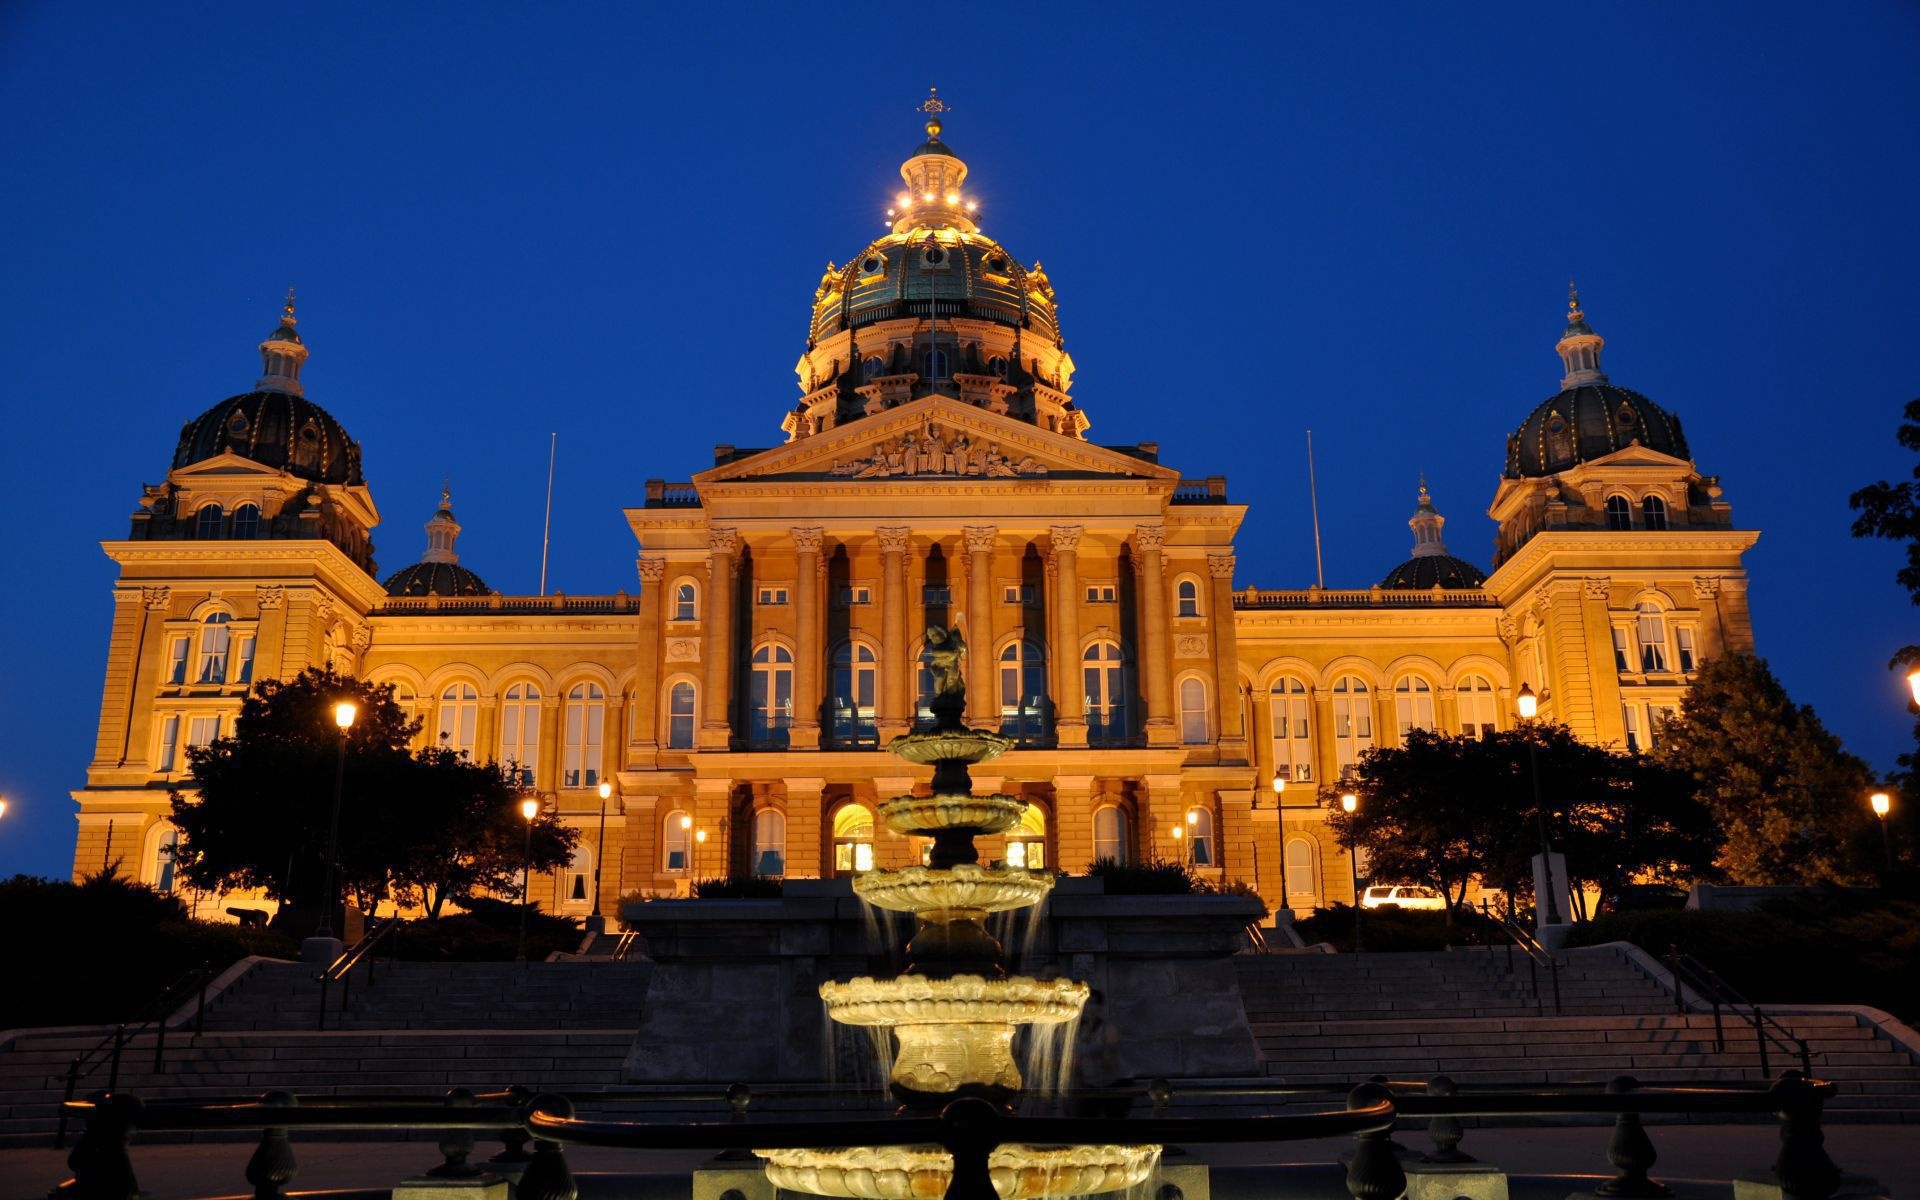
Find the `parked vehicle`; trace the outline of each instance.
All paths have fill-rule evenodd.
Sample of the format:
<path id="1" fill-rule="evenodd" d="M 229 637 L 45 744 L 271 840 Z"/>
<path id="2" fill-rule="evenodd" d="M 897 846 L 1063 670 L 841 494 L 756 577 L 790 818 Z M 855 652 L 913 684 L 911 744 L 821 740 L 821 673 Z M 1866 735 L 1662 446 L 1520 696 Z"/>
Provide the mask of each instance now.
<path id="1" fill-rule="evenodd" d="M 1378 908 L 1389 907 L 1413 910 L 1445 911 L 1446 901 L 1436 890 L 1427 887 L 1412 885 L 1375 885 L 1365 888 L 1360 904 L 1364 908 Z"/>

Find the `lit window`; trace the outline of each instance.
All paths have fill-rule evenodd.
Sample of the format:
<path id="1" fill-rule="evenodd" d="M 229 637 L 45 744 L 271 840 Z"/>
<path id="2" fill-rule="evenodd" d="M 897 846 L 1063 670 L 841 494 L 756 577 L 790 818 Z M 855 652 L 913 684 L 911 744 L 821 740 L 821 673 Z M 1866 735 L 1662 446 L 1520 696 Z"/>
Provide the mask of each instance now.
<path id="1" fill-rule="evenodd" d="M 695 684 L 690 681 L 683 680 L 673 683 L 668 696 L 667 749 L 688 750 L 693 749 L 695 738 L 696 696 Z"/>
<path id="2" fill-rule="evenodd" d="M 758 598 L 758 603 L 763 606 L 784 606 L 788 604 L 789 590 L 783 587 L 775 588 L 769 587 L 759 589 Z"/>
<path id="3" fill-rule="evenodd" d="M 780 811 L 768 808 L 760 810 L 754 817 L 754 857 L 753 874 L 760 876 L 784 876 L 784 845 L 786 830 L 786 819 Z"/>
<path id="4" fill-rule="evenodd" d="M 1182 579 L 1177 586 L 1177 617 L 1195 617 L 1200 615 L 1198 582 L 1191 579 Z"/>
<path id="5" fill-rule="evenodd" d="M 199 683 L 222 683 L 226 682 L 231 634 L 229 613 L 215 612 L 204 618 L 201 636 L 199 669 L 196 677 Z"/>
<path id="6" fill-rule="evenodd" d="M 833 823 L 834 869 L 840 873 L 859 873 L 872 870 L 874 865 L 873 846 L 874 825 L 872 812 L 857 804 L 848 804 L 836 812 Z"/>
<path id="7" fill-rule="evenodd" d="M 1036 804 L 1029 803 L 1023 811 L 1019 824 L 1007 834 L 1006 866 L 1031 870 L 1041 870 L 1046 868 L 1046 817 L 1044 811 Z"/>
<path id="8" fill-rule="evenodd" d="M 1367 684 L 1360 677 L 1348 675 L 1337 679 L 1332 688 L 1334 730 L 1336 741 L 1336 762 L 1342 773 L 1356 765 L 1363 753 L 1373 746 L 1371 696 Z"/>
<path id="9" fill-rule="evenodd" d="M 153 859 L 151 865 L 151 877 L 154 889 L 163 894 L 170 894 L 175 890 L 177 849 L 180 835 L 178 828 L 168 827 L 158 835 L 155 841 Z"/>
<path id="10" fill-rule="evenodd" d="M 681 581 L 675 588 L 672 620 L 683 622 L 697 620 L 697 587 L 692 581 Z"/>
<path id="11" fill-rule="evenodd" d="M 1695 668 L 1694 634 L 1692 627 L 1675 625 L 1674 633 L 1679 669 L 1683 672 L 1692 672 Z"/>
<path id="12" fill-rule="evenodd" d="M 565 757 L 562 786 L 569 788 L 592 788 L 599 782 L 602 754 L 605 707 L 605 694 L 596 683 L 582 683 L 574 686 L 567 694 L 564 728 L 565 734 Z"/>
<path id="13" fill-rule="evenodd" d="M 190 749 L 204 748 L 210 745 L 218 738 L 220 718 L 217 714 L 192 716 L 189 721 L 187 744 Z"/>
<path id="14" fill-rule="evenodd" d="M 169 643 L 169 661 L 167 671 L 167 682 L 176 685 L 185 684 L 191 645 L 191 638 L 182 634 L 171 639 Z"/>
<path id="15" fill-rule="evenodd" d="M 1216 866 L 1212 849 L 1214 841 L 1214 819 L 1212 811 L 1204 806 L 1187 811 L 1186 837 L 1190 861 L 1197 866 Z"/>
<path id="16" fill-rule="evenodd" d="M 218 503 L 213 503 L 200 508 L 196 514 L 195 537 L 199 539 L 220 539 L 223 533 L 223 511 Z"/>
<path id="17" fill-rule="evenodd" d="M 1125 812 L 1117 806 L 1109 805 L 1096 810 L 1094 814 L 1094 856 L 1096 861 L 1107 859 L 1123 865 L 1130 860 L 1130 843 L 1128 833 L 1128 822 Z"/>
<path id="18" fill-rule="evenodd" d="M 1286 887 L 1289 905 L 1297 910 L 1312 909 L 1318 905 L 1319 891 L 1313 844 L 1305 837 L 1292 837 L 1287 840 L 1285 851 Z"/>
<path id="19" fill-rule="evenodd" d="M 787 746 L 793 713 L 793 656 L 783 645 L 768 643 L 760 646 L 752 655 L 748 739 L 754 746 L 781 748 Z"/>
<path id="20" fill-rule="evenodd" d="M 501 759 L 515 782 L 524 787 L 534 787 L 538 767 L 541 696 L 539 689 L 531 683 L 517 683 L 508 688 L 503 697 L 501 724 Z"/>
<path id="21" fill-rule="evenodd" d="M 999 663 L 1000 730 L 1003 735 L 1023 740 L 1041 738 L 1046 734 L 1047 680 L 1043 651 L 1038 644 L 1023 640 L 1011 643 L 1001 651 Z"/>
<path id="22" fill-rule="evenodd" d="M 178 714 L 166 716 L 162 721 L 155 763 L 156 772 L 165 773 L 175 771 L 181 719 Z"/>
<path id="23" fill-rule="evenodd" d="M 675 809 L 666 813 L 662 842 L 663 850 L 662 867 L 665 872 L 684 873 L 690 869 L 690 847 L 692 843 L 691 819 L 689 814 L 682 810 Z"/>
<path id="24" fill-rule="evenodd" d="M 1395 688 L 1396 723 L 1399 736 L 1403 741 L 1413 729 L 1432 730 L 1436 728 L 1432 690 L 1427 681 L 1416 676 L 1402 676 Z"/>
<path id="25" fill-rule="evenodd" d="M 1280 777 L 1290 782 L 1309 782 L 1313 780 L 1310 703 L 1308 689 L 1298 678 L 1284 677 L 1275 681 L 1270 692 L 1271 726 L 1275 770 Z"/>
<path id="26" fill-rule="evenodd" d="M 1638 606 L 1638 616 L 1636 626 L 1636 637 L 1640 647 L 1641 671 L 1646 672 L 1664 672 L 1669 670 L 1668 662 L 1665 618 L 1660 606 L 1650 601 L 1643 601 Z"/>
<path id="27" fill-rule="evenodd" d="M 444 689 L 439 702 L 437 737 L 440 745 L 458 752 L 471 759 L 475 743 L 478 708 L 478 692 L 471 684 L 454 683 Z"/>
<path id="28" fill-rule="evenodd" d="M 1609 530 L 1628 530 L 1632 528 L 1632 507 L 1629 498 L 1624 495 L 1616 494 L 1608 496 L 1605 502 L 1606 525 Z"/>
<path id="29" fill-rule="evenodd" d="M 232 518 L 231 537 L 235 539 L 254 539 L 258 534 L 260 510 L 252 504 L 243 504 L 235 509 Z"/>
<path id="30" fill-rule="evenodd" d="M 1107 744 L 1129 737 L 1129 668 L 1121 648 L 1115 641 L 1095 641 L 1083 654 L 1084 691 L 1089 742 L 1093 744 Z"/>
<path id="31" fill-rule="evenodd" d="M 1649 706 L 1648 717 L 1648 727 L 1653 748 L 1657 749 L 1662 745 L 1666 737 L 1668 724 L 1678 718 L 1678 708 L 1665 705 Z"/>
<path id="32" fill-rule="evenodd" d="M 404 682 L 397 682 L 391 685 L 393 689 L 392 698 L 401 711 L 405 721 L 410 722 L 415 718 L 417 698 L 411 686 Z"/>
<path id="33" fill-rule="evenodd" d="M 1665 531 L 1668 527 L 1668 511 L 1665 501 L 1658 496 L 1648 495 L 1642 502 L 1643 526 L 1648 531 Z"/>
<path id="34" fill-rule="evenodd" d="M 1202 679 L 1190 676 L 1181 680 L 1178 696 L 1180 712 L 1179 716 L 1182 742 L 1188 745 L 1204 745 L 1210 741 L 1206 688 Z"/>
<path id="35" fill-rule="evenodd" d="M 574 848 L 565 873 L 562 893 L 563 903 L 572 906 L 583 906 L 591 903 L 589 878 L 591 874 L 591 851 L 583 841 Z"/>
<path id="36" fill-rule="evenodd" d="M 1494 690 L 1486 677 L 1475 675 L 1462 677 L 1456 692 L 1462 732 L 1484 740 L 1495 732 L 1496 727 Z"/>
<path id="37" fill-rule="evenodd" d="M 1632 753 L 1640 752 L 1641 742 L 1638 724 L 1637 706 L 1629 704 L 1623 706 L 1623 722 L 1625 734 L 1626 749 Z"/>
<path id="38" fill-rule="evenodd" d="M 832 737 L 840 745 L 877 745 L 876 714 L 877 679 L 877 660 L 873 647 L 864 643 L 844 643 L 834 652 L 832 667 Z"/>

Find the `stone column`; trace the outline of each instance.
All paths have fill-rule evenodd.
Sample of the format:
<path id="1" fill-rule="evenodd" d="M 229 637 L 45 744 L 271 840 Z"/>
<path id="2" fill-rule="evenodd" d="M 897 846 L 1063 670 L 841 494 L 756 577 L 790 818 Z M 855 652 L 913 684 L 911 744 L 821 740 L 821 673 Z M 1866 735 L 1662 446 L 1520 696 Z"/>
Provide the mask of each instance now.
<path id="1" fill-rule="evenodd" d="M 967 558 L 968 588 L 966 635 L 969 649 L 967 654 L 968 720 L 972 727 L 998 729 L 1000 725 L 997 689 L 995 685 L 996 663 L 994 651 L 993 606 L 993 557 L 997 540 L 997 528 L 993 526 L 966 526 L 963 531 Z"/>
<path id="2" fill-rule="evenodd" d="M 1059 744 L 1063 747 L 1084 747 L 1088 744 L 1081 656 L 1079 645 L 1080 588 L 1077 570 L 1077 550 L 1083 527 L 1079 525 L 1054 525 L 1049 528 L 1050 544 L 1049 561 L 1056 586 L 1052 599 L 1055 616 L 1055 633 L 1049 657 L 1054 666 L 1056 717 L 1055 725 Z"/>
<path id="3" fill-rule="evenodd" d="M 1581 610 L 1582 635 L 1587 659 L 1592 665 L 1593 731 L 1595 740 L 1603 744 L 1624 745 L 1625 734 L 1621 692 L 1618 672 L 1609 668 L 1613 662 L 1612 639 L 1613 626 L 1608 606 L 1612 587 L 1609 577 L 1587 577 L 1583 582 Z"/>
<path id="4" fill-rule="evenodd" d="M 1086 871 L 1093 861 L 1092 794 L 1093 776 L 1056 776 L 1054 780 L 1054 837 L 1057 862 L 1050 864 L 1057 870 L 1078 874 Z"/>
<path id="5" fill-rule="evenodd" d="M 285 678 L 282 668 L 286 633 L 286 598 L 284 585 L 258 585 L 255 590 L 258 615 L 256 638 L 254 680 Z"/>
<path id="6" fill-rule="evenodd" d="M 641 556 L 637 560 L 640 587 L 636 681 L 634 693 L 634 713 L 627 732 L 629 761 L 635 768 L 653 766 L 659 746 L 659 710 L 663 648 L 661 638 L 666 563 L 664 559 Z"/>
<path id="7" fill-rule="evenodd" d="M 1336 728 L 1332 708 L 1332 692 L 1328 689 L 1315 687 L 1309 689 L 1310 703 L 1309 715 L 1311 744 L 1315 777 L 1313 784 L 1315 791 L 1322 786 L 1330 786 L 1337 781 L 1339 773 L 1338 752 L 1336 742 Z"/>
<path id="8" fill-rule="evenodd" d="M 550 794 L 558 791 L 562 777 L 562 727 L 564 714 L 563 699 L 554 695 L 543 695 L 539 704 L 539 723 L 537 733 L 538 759 L 533 786 L 536 792 Z"/>
<path id="9" fill-rule="evenodd" d="M 1140 618 L 1144 635 L 1141 639 L 1147 710 L 1145 732 L 1150 746 L 1170 746 L 1178 743 L 1179 736 L 1174 715 L 1171 675 L 1172 667 L 1169 639 L 1169 619 L 1163 555 L 1164 525 L 1143 524 L 1135 527 L 1133 562 L 1139 574 Z"/>
<path id="10" fill-rule="evenodd" d="M 912 716 L 908 682 L 912 675 L 909 638 L 907 630 L 908 604 L 905 565 L 911 531 L 907 526 L 889 526 L 876 529 L 882 556 L 882 664 L 880 705 L 877 717 L 879 739 L 882 744 L 910 729 Z"/>
<path id="11" fill-rule="evenodd" d="M 500 742 L 498 729 L 499 699 L 498 694 L 483 694 L 477 703 L 475 740 L 473 754 L 474 761 L 481 762 L 497 758 Z"/>
<path id="12" fill-rule="evenodd" d="M 790 878 L 820 878 L 826 857 L 823 835 L 823 801 L 824 777 L 788 777 L 784 780 L 786 791 L 786 811 L 785 877 Z"/>
<path id="13" fill-rule="evenodd" d="M 1264 804 L 1271 796 L 1271 782 L 1276 770 L 1272 733 L 1272 702 L 1270 692 L 1264 692 L 1256 687 L 1250 692 L 1250 725 L 1247 733 L 1249 741 L 1249 761 L 1253 769 L 1257 801 Z"/>
<path id="14" fill-rule="evenodd" d="M 795 715 L 790 731 L 790 748 L 803 750 L 818 749 L 821 739 L 820 714 L 824 627 L 819 599 L 818 575 L 824 530 L 819 527 L 797 527 L 790 530 L 796 553 L 796 567 L 793 594 L 798 649 L 795 667 Z"/>
<path id="15" fill-rule="evenodd" d="M 167 664 L 167 619 L 170 614 L 171 591 L 168 585 L 141 587 L 141 608 L 133 647 L 115 647 L 117 661 L 109 664 L 109 671 L 122 674 L 127 728 L 115 765 L 149 767 L 153 749 L 154 696 Z M 194 678 L 199 650 L 197 629 L 189 643 L 187 679 Z M 176 772 L 186 770 L 186 728 L 183 720 L 175 761 Z M 130 649 L 132 661 L 131 670 L 122 665 Z M 141 849 L 136 845 L 134 859 Z"/>
<path id="16" fill-rule="evenodd" d="M 1233 553 L 1208 555 L 1208 564 L 1211 581 L 1211 624 L 1215 654 L 1215 684 L 1219 713 L 1221 759 L 1244 759 L 1246 754 L 1245 713 L 1240 702 L 1236 636 L 1234 628 L 1232 582 L 1235 560 Z"/>
<path id="17" fill-rule="evenodd" d="M 1178 773 L 1142 776 L 1136 797 L 1142 855 L 1148 858 L 1184 862 L 1186 854 L 1184 839 L 1184 812 L 1182 778 Z M 1177 842 L 1171 834 L 1175 826 L 1183 827 L 1183 838 Z"/>
<path id="18" fill-rule="evenodd" d="M 703 721 L 699 739 L 700 749 L 726 750 L 732 742 L 731 709 L 733 678 L 733 657 L 734 585 L 739 541 L 736 531 L 730 528 L 715 528 L 710 531 L 710 553 L 706 625 L 703 649 L 706 670 Z"/>

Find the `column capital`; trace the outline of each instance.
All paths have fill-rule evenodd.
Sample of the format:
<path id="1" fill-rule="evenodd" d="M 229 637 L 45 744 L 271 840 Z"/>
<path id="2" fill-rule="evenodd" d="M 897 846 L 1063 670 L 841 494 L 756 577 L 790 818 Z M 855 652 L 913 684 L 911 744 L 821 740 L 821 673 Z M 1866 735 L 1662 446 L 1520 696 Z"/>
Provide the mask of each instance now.
<path id="1" fill-rule="evenodd" d="M 896 554 L 908 552 L 910 546 L 911 528 L 907 526 L 885 526 L 876 528 L 875 532 L 883 553 Z"/>
<path id="2" fill-rule="evenodd" d="M 1717 596 L 1721 592 L 1723 581 L 1720 576 L 1696 576 L 1692 578 L 1691 586 L 1697 599 L 1710 599 Z"/>
<path id="3" fill-rule="evenodd" d="M 1075 524 L 1071 525 L 1051 525 L 1048 532 L 1053 553 L 1075 553 L 1085 526 Z"/>
<path id="4" fill-rule="evenodd" d="M 258 585 L 256 589 L 256 601 L 259 609 L 265 611 L 283 608 L 285 603 L 285 591 L 283 585 Z M 164 588 L 159 590 L 165 592 Z"/>
<path id="5" fill-rule="evenodd" d="M 822 550 L 824 539 L 824 528 L 817 526 L 795 527 L 790 530 L 790 535 L 796 550 L 803 554 L 817 554 Z"/>
<path id="6" fill-rule="evenodd" d="M 641 555 L 636 558 L 636 566 L 642 586 L 659 583 L 664 580 L 668 565 L 664 558 Z"/>
<path id="7" fill-rule="evenodd" d="M 1134 540 L 1135 548 L 1140 551 L 1157 553 L 1164 548 L 1165 524 L 1140 524 L 1135 527 Z"/>
<path id="8" fill-rule="evenodd" d="M 731 527 L 710 527 L 709 532 L 709 548 L 715 555 L 734 555 L 739 547 L 739 536 L 737 530 Z"/>
<path id="9" fill-rule="evenodd" d="M 1585 599 L 1598 600 L 1605 602 L 1609 599 L 1612 588 L 1612 580 L 1607 577 L 1588 577 L 1583 582 L 1583 595 Z"/>
<path id="10" fill-rule="evenodd" d="M 1234 571 L 1236 559 L 1235 555 L 1231 552 L 1222 554 L 1208 554 L 1207 559 L 1209 572 L 1212 578 L 1219 580 L 1231 580 Z"/>
<path id="11" fill-rule="evenodd" d="M 970 553 L 991 553 L 996 547 L 998 535 L 997 527 L 989 525 L 971 525 L 963 527 L 966 551 Z"/>

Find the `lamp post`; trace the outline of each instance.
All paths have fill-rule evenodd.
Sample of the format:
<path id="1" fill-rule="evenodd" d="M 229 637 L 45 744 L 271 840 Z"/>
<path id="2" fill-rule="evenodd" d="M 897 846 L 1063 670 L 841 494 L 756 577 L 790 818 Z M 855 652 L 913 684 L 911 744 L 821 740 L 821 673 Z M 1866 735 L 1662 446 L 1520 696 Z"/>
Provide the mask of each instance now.
<path id="1" fill-rule="evenodd" d="M 701 854 L 708 837 L 707 829 L 702 828 L 694 832 L 695 847 L 694 852 L 693 874 L 696 885 L 700 879 L 699 869 Z M 690 823 L 690 817 L 682 823 Z"/>
<path id="2" fill-rule="evenodd" d="M 1204 865 L 1199 862 L 1199 850 L 1195 842 L 1199 814 L 1197 810 L 1188 810 L 1185 815 L 1187 830 L 1188 860 L 1190 865 Z"/>
<path id="3" fill-rule="evenodd" d="M 527 914 L 530 903 L 531 837 L 534 822 L 540 811 L 540 801 L 530 796 L 521 801 L 520 811 L 525 821 L 525 829 L 523 851 L 523 873 L 522 898 L 515 962 L 527 962 L 526 944 Z"/>
<path id="4" fill-rule="evenodd" d="M 1885 858 L 1885 877 L 1883 877 L 1883 887 L 1890 880 L 1894 870 L 1894 862 L 1888 822 L 1891 805 L 1891 796 L 1885 792 L 1876 792 L 1870 798 L 1870 807 L 1878 819 L 1882 835 Z"/>
<path id="5" fill-rule="evenodd" d="M 339 731 L 335 786 L 333 795 L 321 898 L 322 910 L 315 937 L 332 938 L 332 919 L 336 890 L 338 835 L 342 802 L 346 754 L 351 728 L 357 716 L 357 708 L 354 702 L 342 699 L 333 706 L 334 723 Z"/>
<path id="6" fill-rule="evenodd" d="M 1357 878 L 1357 829 L 1350 824 L 1348 842 L 1350 876 L 1353 898 L 1354 926 L 1354 953 L 1359 956 L 1363 951 L 1361 915 L 1362 907 Z M 1349 791 L 1340 796 L 1340 804 L 1345 813 L 1351 816 L 1357 812 L 1359 799 L 1356 793 Z"/>
<path id="7" fill-rule="evenodd" d="M 1914 704 L 1920 707 L 1920 662 L 1916 662 L 1910 669 L 1906 677 L 1912 694 Z"/>
<path id="8" fill-rule="evenodd" d="M 604 781 L 597 785 L 601 802 L 598 836 L 594 860 L 593 883 L 593 914 L 587 919 L 590 932 L 599 933 L 604 932 L 605 923 L 601 907 L 602 899 L 601 884 L 604 853 L 607 807 L 613 791 L 613 784 Z"/>
<path id="9" fill-rule="evenodd" d="M 1184 863 L 1191 866 L 1191 854 L 1184 841 L 1185 833 L 1184 827 L 1180 825 L 1174 825 L 1170 832 L 1176 848 L 1176 853 Z"/>
<path id="10" fill-rule="evenodd" d="M 1281 913 L 1291 913 L 1286 870 L 1286 843 L 1284 825 L 1284 794 L 1287 780 L 1276 772 L 1271 782 L 1276 813 L 1276 827 L 1278 847 Z"/>
<path id="11" fill-rule="evenodd" d="M 1557 906 L 1557 892 L 1552 867 L 1549 827 L 1541 790 L 1537 758 L 1537 743 L 1531 736 L 1528 741 L 1529 770 L 1536 811 L 1540 844 L 1542 890 L 1544 897 L 1536 897 L 1537 902 L 1544 901 L 1544 925 L 1562 924 Z M 1523 683 L 1515 699 L 1521 719 L 1531 722 L 1538 712 L 1538 698 L 1528 683 Z"/>

